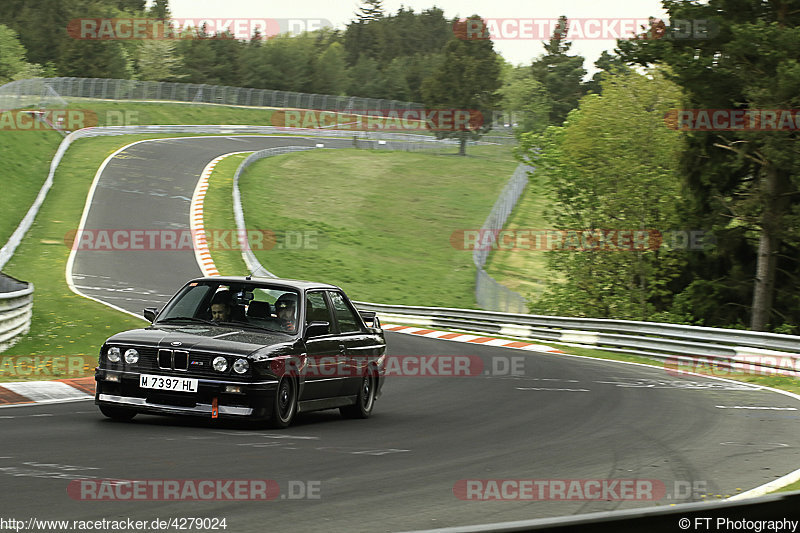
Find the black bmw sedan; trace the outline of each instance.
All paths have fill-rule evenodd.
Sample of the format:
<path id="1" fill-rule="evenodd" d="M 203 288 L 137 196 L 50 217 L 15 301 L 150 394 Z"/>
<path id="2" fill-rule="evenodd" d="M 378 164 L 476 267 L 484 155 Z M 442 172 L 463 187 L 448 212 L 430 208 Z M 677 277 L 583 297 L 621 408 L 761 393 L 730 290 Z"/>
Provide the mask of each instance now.
<path id="1" fill-rule="evenodd" d="M 358 312 L 341 289 L 333 285 L 293 280 L 218 276 L 193 279 L 185 284 L 160 311 L 152 307 L 143 311 L 151 326 L 115 334 L 103 344 L 95 373 L 97 406 L 106 417 L 126 421 L 141 413 L 269 420 L 274 427 L 288 427 L 299 412 L 339 408 L 344 417 L 369 418 L 384 381 L 386 347 L 383 332 L 374 312 Z"/>

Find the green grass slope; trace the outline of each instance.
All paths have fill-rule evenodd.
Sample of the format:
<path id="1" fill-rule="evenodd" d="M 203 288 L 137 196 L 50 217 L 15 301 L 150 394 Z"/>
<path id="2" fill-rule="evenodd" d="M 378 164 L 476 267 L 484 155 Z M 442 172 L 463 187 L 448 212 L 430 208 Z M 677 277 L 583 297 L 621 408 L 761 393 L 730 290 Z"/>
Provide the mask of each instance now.
<path id="1" fill-rule="evenodd" d="M 260 262 L 278 276 L 330 282 L 341 286 L 355 299 L 388 303 L 440 306 L 474 307 L 474 268 L 470 251 L 459 250 L 450 243 L 453 232 L 480 227 L 516 165 L 507 146 L 470 147 L 467 158 L 438 153 L 417 153 L 346 150 L 305 152 L 264 159 L 249 167 L 240 182 L 247 229 L 273 231 L 277 238 L 271 249 L 254 249 Z M 222 162 L 211 181 L 207 202 L 214 214 L 230 212 L 231 178 L 238 160 L 232 157 Z M 239 251 L 211 251 L 222 273 L 242 273 Z M 206 228 L 233 227 L 232 215 L 227 218 L 208 218 Z M 309 237 L 297 248 L 298 236 Z"/>
<path id="2" fill-rule="evenodd" d="M 54 131 L 26 131 L 0 130 L 0 178 L 2 185 L 2 194 L 0 194 L 0 246 L 5 244 L 34 201 L 47 176 L 51 160 L 63 138 L 60 134 Z"/>

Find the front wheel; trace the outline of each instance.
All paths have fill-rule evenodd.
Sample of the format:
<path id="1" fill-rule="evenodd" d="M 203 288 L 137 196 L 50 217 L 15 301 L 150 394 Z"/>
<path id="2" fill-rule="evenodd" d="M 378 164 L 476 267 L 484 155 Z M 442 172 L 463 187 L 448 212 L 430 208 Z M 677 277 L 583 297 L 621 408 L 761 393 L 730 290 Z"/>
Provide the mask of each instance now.
<path id="1" fill-rule="evenodd" d="M 372 373 L 368 373 L 362 377 L 356 402 L 356 404 L 340 408 L 340 412 L 344 418 L 364 419 L 369 418 L 373 409 L 375 400 L 377 377 Z"/>
<path id="2" fill-rule="evenodd" d="M 297 412 L 297 383 L 292 379 L 284 376 L 279 383 L 273 403 L 271 422 L 272 426 L 278 428 L 286 428 L 291 424 Z"/>
<path id="3" fill-rule="evenodd" d="M 103 405 L 100 405 L 99 408 L 102 414 L 107 417 L 113 420 L 118 421 L 128 421 L 132 419 L 137 415 L 136 411 L 128 409 Z"/>

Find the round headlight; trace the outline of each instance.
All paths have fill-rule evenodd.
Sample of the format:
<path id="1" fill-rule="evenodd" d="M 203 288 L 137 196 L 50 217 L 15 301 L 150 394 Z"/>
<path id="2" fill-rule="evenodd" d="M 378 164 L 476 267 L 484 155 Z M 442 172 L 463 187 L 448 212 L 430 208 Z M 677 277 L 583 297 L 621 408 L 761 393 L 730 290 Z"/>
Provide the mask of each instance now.
<path id="1" fill-rule="evenodd" d="M 119 348 L 117 347 L 110 347 L 107 353 L 107 358 L 110 362 L 114 362 L 115 363 L 120 361 L 121 357 L 120 358 L 121 353 Z"/>
<path id="2" fill-rule="evenodd" d="M 243 374 L 247 372 L 249 368 L 249 364 L 248 360 L 244 359 L 237 359 L 233 366 L 234 371 L 239 374 Z"/>
<path id="3" fill-rule="evenodd" d="M 228 365 L 226 358 L 222 356 L 218 356 L 213 359 L 212 365 L 215 370 L 222 372 L 227 371 Z"/>
<path id="4" fill-rule="evenodd" d="M 130 364 L 134 364 L 138 362 L 139 358 L 139 354 L 137 350 L 131 348 L 131 349 L 126 350 L 124 356 L 126 363 Z"/>

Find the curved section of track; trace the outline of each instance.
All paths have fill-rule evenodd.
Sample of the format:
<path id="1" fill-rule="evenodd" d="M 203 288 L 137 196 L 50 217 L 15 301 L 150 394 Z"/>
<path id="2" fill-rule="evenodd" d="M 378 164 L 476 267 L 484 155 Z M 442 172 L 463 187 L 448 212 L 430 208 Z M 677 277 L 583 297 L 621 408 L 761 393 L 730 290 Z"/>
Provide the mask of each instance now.
<path id="1" fill-rule="evenodd" d="M 208 162 L 222 154 L 238 151 L 252 151 L 281 146 L 314 146 L 322 141 L 328 147 L 352 147 L 352 141 L 268 136 L 237 136 L 233 137 L 192 137 L 142 141 L 129 146 L 116 154 L 101 171 L 94 184 L 91 199 L 84 214 L 82 229 L 88 238 L 117 230 L 184 230 L 184 235 L 190 234 L 189 214 L 191 199 L 201 172 Z M 78 249 L 70 266 L 73 284 L 79 292 L 139 315 L 144 307 L 162 305 L 186 279 L 203 275 L 191 250 L 139 250 L 105 251 L 100 246 L 95 249 Z M 142 246 L 147 247 L 147 239 L 143 238 Z"/>
<path id="2" fill-rule="evenodd" d="M 230 531 L 260 531 L 269 526 L 304 531 L 394 531 L 504 521 L 715 498 L 773 480 L 800 465 L 798 403 L 794 398 L 744 385 L 697 377 L 674 377 L 659 368 L 430 339 L 421 336 L 386 333 L 391 355 L 466 355 L 480 357 L 485 367 L 498 372 L 470 377 L 398 377 L 388 382 L 371 420 L 342 420 L 336 412 L 308 413 L 286 431 L 277 432 L 199 421 L 139 415 L 132 423 L 120 424 L 103 419 L 90 403 L 3 409 L 0 413 L 4 445 L 0 455 L 0 482 L 7 507 L 16 516 L 76 520 L 119 518 L 225 517 Z M 216 139 L 176 140 L 140 143 L 120 153 L 101 174 L 87 219 L 95 228 L 188 228 L 188 198 L 205 163 L 222 153 L 266 147 L 275 142 L 298 144 L 300 139 Z M 135 312 L 147 305 L 163 305 L 164 299 L 189 277 L 200 274 L 193 252 L 109 252 L 102 261 L 78 254 L 73 268 L 93 296 Z M 284 497 L 268 502 L 160 502 L 134 501 L 88 503 L 71 499 L 66 490 L 70 479 L 84 477 L 120 479 L 269 479 L 277 481 Z M 462 501 L 453 492 L 459 481 L 488 479 L 641 479 L 662 482 L 669 497 L 656 501 Z M 318 498 L 291 500 L 289 486 L 303 482 L 319 488 Z M 499 371 L 514 365 L 518 372 L 512 376 Z"/>

